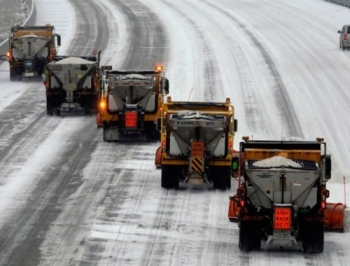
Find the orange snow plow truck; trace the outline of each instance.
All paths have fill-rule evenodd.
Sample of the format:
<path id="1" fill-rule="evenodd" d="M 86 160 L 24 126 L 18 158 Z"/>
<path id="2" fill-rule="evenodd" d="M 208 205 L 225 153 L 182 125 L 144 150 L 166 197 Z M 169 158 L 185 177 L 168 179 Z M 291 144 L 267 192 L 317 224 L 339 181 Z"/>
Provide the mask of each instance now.
<path id="1" fill-rule="evenodd" d="M 156 153 L 155 165 L 161 167 L 161 186 L 166 189 L 179 188 L 179 182 L 185 182 L 191 184 L 200 184 L 212 183 L 215 189 L 222 189 L 231 188 L 231 173 L 232 153 L 234 138 L 234 133 L 237 128 L 237 121 L 234 117 L 234 108 L 228 97 L 225 102 L 186 102 L 174 101 L 168 96 L 167 102 L 163 104 L 160 121 L 158 121 L 157 126 L 161 133 L 161 144 Z"/>
<path id="2" fill-rule="evenodd" d="M 111 67 L 103 68 L 99 101 L 99 107 L 97 117 L 97 125 L 103 128 L 103 141 L 110 141 L 138 140 L 142 141 L 159 141 L 160 137 L 156 127 L 156 122 L 160 115 L 160 110 L 164 100 L 164 95 L 169 94 L 169 82 L 164 73 L 163 66 L 157 65 L 154 70 L 112 70 Z"/>
<path id="3" fill-rule="evenodd" d="M 326 200 L 329 196 L 329 192 L 326 188 L 326 183 L 331 177 L 331 157 L 326 152 L 326 144 L 321 137 L 314 141 L 274 141 L 254 140 L 244 137 L 244 141 L 240 143 L 238 176 L 236 184 L 238 186 L 237 193 L 230 200 L 228 215 L 231 221 L 239 221 L 239 247 L 241 251 L 260 250 L 262 240 L 266 242 L 266 247 L 283 247 L 300 246 L 305 253 L 322 253 L 324 248 L 324 230 L 327 225 L 327 204 Z M 339 216 L 333 220 L 342 220 L 344 215 L 344 208 L 333 214 Z"/>
<path id="4" fill-rule="evenodd" d="M 56 57 L 57 50 L 61 43 L 61 39 L 60 35 L 56 34 L 54 26 L 47 24 L 44 26 L 15 26 L 11 28 L 11 35 L 9 39 L 9 47 L 7 55 L 10 66 L 10 80 L 13 81 L 21 79 L 24 77 L 41 77 L 44 72 L 44 67 Z"/>

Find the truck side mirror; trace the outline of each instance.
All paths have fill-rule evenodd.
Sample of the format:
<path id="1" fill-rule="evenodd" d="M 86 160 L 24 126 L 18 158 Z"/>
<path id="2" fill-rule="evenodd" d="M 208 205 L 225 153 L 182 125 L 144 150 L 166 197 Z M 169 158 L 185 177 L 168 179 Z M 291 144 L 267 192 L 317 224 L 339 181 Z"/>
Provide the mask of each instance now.
<path id="1" fill-rule="evenodd" d="M 237 132 L 238 126 L 238 120 L 236 119 L 234 119 L 234 132 Z"/>
<path id="2" fill-rule="evenodd" d="M 166 78 L 163 79 L 164 84 L 163 85 L 165 94 L 169 94 L 169 80 Z"/>
<path id="3" fill-rule="evenodd" d="M 331 178 L 331 157 L 330 155 L 326 155 L 324 159 L 325 175 L 325 177 L 327 180 Z"/>
<path id="4" fill-rule="evenodd" d="M 61 36 L 60 35 L 56 35 L 57 39 L 57 45 L 58 47 L 61 46 Z"/>

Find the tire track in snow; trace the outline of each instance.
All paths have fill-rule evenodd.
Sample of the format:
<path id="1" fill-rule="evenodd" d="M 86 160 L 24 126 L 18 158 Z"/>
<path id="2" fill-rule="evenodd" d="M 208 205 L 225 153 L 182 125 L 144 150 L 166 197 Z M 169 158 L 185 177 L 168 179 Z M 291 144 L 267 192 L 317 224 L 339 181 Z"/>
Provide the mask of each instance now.
<path id="1" fill-rule="evenodd" d="M 109 36 L 109 29 L 106 25 L 105 17 L 103 14 L 110 11 L 106 10 L 102 10 L 93 0 L 81 1 L 77 1 L 69 0 L 70 4 L 74 9 L 76 17 L 76 27 L 75 31 L 74 38 L 69 46 L 65 51 L 65 55 L 78 56 L 92 56 L 93 49 L 97 49 L 102 51 L 106 48 Z"/>
<path id="2" fill-rule="evenodd" d="M 63 151 L 64 155 L 58 158 L 58 154 L 52 155 L 36 165 L 33 165 L 34 173 L 36 168 L 41 169 L 36 174 L 35 182 L 16 189 L 24 192 L 20 195 L 15 195 L 11 197 L 15 204 L 6 207 L 13 209 L 6 213 L 9 217 L 1 228 L 2 236 L 0 255 L 2 262 L 7 261 L 5 265 L 38 265 L 41 259 L 40 246 L 50 225 L 62 211 L 58 206 L 79 188 L 81 176 L 79 172 L 83 169 L 95 147 L 96 126 L 93 117 L 76 118 L 76 123 L 73 127 L 61 128 L 66 137 L 75 130 L 77 134 L 72 138 L 74 143 Z M 38 150 L 44 150 L 43 143 L 50 142 L 50 138 L 58 127 L 75 118 L 49 117 L 45 116 L 45 95 L 42 82 L 32 86 L 12 104 L 1 112 L 1 116 L 5 118 L 1 126 L 2 133 L 6 134 L 6 141 L 1 147 L 2 162 L 8 166 L 8 173 L 15 177 L 24 171 L 19 170 L 31 157 Z M 81 33 L 71 53 L 75 55 L 83 55 L 90 54 L 97 41 L 101 41 L 92 27 L 85 31 L 80 28 Z M 102 16 L 96 15 L 90 18 L 91 12 L 84 17 L 93 25 L 94 17 L 100 18 L 97 28 L 108 30 Z M 84 216 L 78 213 L 71 221 L 79 222 Z M 61 137 L 61 141 L 68 143 L 67 139 Z M 25 183 L 27 173 L 25 172 L 24 179 L 21 183 Z M 93 47 L 83 46 L 84 42 L 88 45 Z M 84 202 L 76 208 L 80 209 Z M 99 10 L 100 14 L 104 14 L 102 10 Z M 0 140 L 4 141 L 4 134 Z M 58 143 L 51 143 L 52 147 Z M 70 239 L 74 237 L 73 233 Z"/>
<path id="3" fill-rule="evenodd" d="M 137 160 L 140 157 L 149 157 L 145 155 L 150 153 L 150 158 L 152 149 L 147 148 L 147 144 L 141 144 L 139 145 L 125 146 L 125 153 L 129 153 L 130 158 L 134 158 L 135 160 L 140 161 L 138 170 L 126 170 L 130 173 L 125 173 L 126 178 L 130 179 L 130 183 L 135 182 L 136 184 L 132 185 L 130 184 L 130 193 L 125 201 L 126 202 L 119 202 L 117 206 L 115 203 L 108 207 L 111 211 L 120 208 L 124 205 L 127 212 L 121 220 L 123 225 L 118 229 L 116 240 L 110 252 L 109 256 L 108 265 L 123 264 L 129 259 L 124 256 L 128 254 L 130 240 L 129 236 L 134 234 L 135 223 L 139 223 L 138 227 L 143 227 L 141 215 L 142 209 L 143 211 L 142 205 L 149 192 L 149 175 L 147 170 L 143 171 L 140 169 L 147 168 L 147 161 L 143 159 Z M 143 265 L 148 265 L 150 260 L 154 243 L 152 235 L 150 235 L 149 243 L 146 248 L 147 251 L 141 252 L 144 254 L 140 260 Z M 156 221 L 152 221 L 152 228 L 156 227 L 161 219 L 161 215 L 156 215 Z M 125 193 L 125 189 L 121 183 L 120 189 Z M 111 202 L 115 202 L 114 198 Z M 149 149 L 149 152 L 145 151 Z"/>
<path id="4" fill-rule="evenodd" d="M 287 128 L 287 132 L 290 136 L 303 138 L 303 134 L 301 126 L 298 120 L 297 121 L 297 116 L 288 94 L 287 90 L 284 84 L 280 74 L 273 61 L 264 47 L 251 31 L 238 19 L 222 8 L 215 5 L 207 1 L 202 1 L 207 5 L 217 10 L 233 21 L 248 35 L 251 40 L 259 50 L 271 74 L 271 78 L 275 80 L 274 92 L 276 105 L 279 107 L 282 114 L 281 115 L 286 122 Z"/>
<path id="5" fill-rule="evenodd" d="M 26 140 L 26 137 L 35 134 L 36 130 L 43 126 L 43 123 L 47 124 L 48 122 L 52 125 L 46 125 L 51 129 L 59 124 L 57 120 L 54 127 L 52 119 L 50 122 L 46 117 L 46 113 L 44 100 L 45 98 L 42 90 L 43 82 L 30 82 L 28 88 L 10 105 L 0 112 L 0 118 L 1 122 L 0 133 L 2 137 L 0 140 L 0 156 L 1 160 L 11 156 L 12 152 L 14 152 L 15 147 L 21 146 L 20 143 L 24 144 Z"/>
<path id="6" fill-rule="evenodd" d="M 101 193 L 97 193 L 104 190 L 102 189 L 105 180 L 104 175 L 99 173 L 104 170 L 103 169 L 104 160 L 110 151 L 111 146 L 109 146 L 103 150 L 102 160 L 96 160 L 96 167 L 89 169 L 88 174 L 84 174 L 72 173 L 74 178 L 69 186 L 76 184 L 79 188 L 81 192 L 76 196 L 72 196 L 69 201 L 70 203 L 64 210 L 64 218 L 65 216 L 64 226 L 58 226 L 57 219 L 52 227 L 58 227 L 58 230 L 52 230 L 53 232 L 49 238 L 46 236 L 47 243 L 43 242 L 44 247 L 50 246 L 53 251 L 51 255 L 45 254 L 45 260 L 50 261 L 50 265 L 69 265 L 80 260 L 79 253 L 80 249 L 85 247 L 85 245 L 87 234 L 85 228 L 86 222 L 89 218 L 91 206 L 97 201 L 96 198 L 101 197 Z M 81 244 L 76 249 L 74 254 L 70 254 L 71 248 L 71 243 L 75 243 L 79 239 Z M 97 147 L 93 147 L 94 152 Z M 80 177 L 84 179 L 84 181 L 80 180 Z M 81 157 L 84 157 L 82 153 Z"/>
<path id="7" fill-rule="evenodd" d="M 204 74 L 203 72 L 204 87 L 201 91 L 204 95 L 206 101 L 211 101 L 217 98 L 217 88 L 221 88 L 221 80 L 217 79 L 218 75 L 216 66 L 219 64 L 213 55 L 212 51 L 215 50 L 207 44 L 210 43 L 206 38 L 199 26 L 196 23 L 188 14 L 180 9 L 177 5 L 172 2 L 164 2 L 164 4 L 168 6 L 177 13 L 179 14 L 179 16 L 187 21 L 190 27 L 194 29 L 194 33 L 198 41 L 199 47 L 201 50 L 200 54 L 203 55 L 204 65 Z"/>
<path id="8" fill-rule="evenodd" d="M 127 234 L 124 233 L 124 230 L 128 231 L 134 219 L 128 211 L 122 219 L 121 225 L 117 223 L 117 229 L 119 225 L 121 231 L 115 232 L 113 231 L 108 233 L 113 237 L 114 236 L 119 239 L 111 244 L 108 240 L 95 239 L 88 234 L 84 234 L 77 224 L 84 221 L 85 216 L 82 214 L 72 218 L 75 210 L 80 210 L 81 204 L 87 205 L 87 203 L 77 201 L 68 215 L 68 219 L 62 223 L 63 229 L 63 238 L 54 244 L 57 249 L 57 253 L 52 255 L 49 251 L 45 256 L 46 260 L 51 260 L 53 264 L 63 264 L 68 261 L 81 262 L 104 262 L 112 264 L 116 260 L 115 254 L 121 254 L 120 260 L 123 261 L 125 254 L 121 251 L 128 248 Z M 105 195 L 103 190 L 98 192 L 102 198 L 101 208 L 97 208 L 97 212 L 108 215 L 111 215 L 106 224 L 97 218 L 96 223 L 102 222 L 96 226 L 108 229 L 108 221 L 114 221 L 113 215 L 119 209 L 126 204 L 132 209 L 132 201 L 125 202 L 127 199 L 122 196 L 130 192 L 130 188 L 128 184 L 133 180 L 133 171 L 122 171 L 119 175 L 116 173 L 117 178 L 128 177 L 131 179 L 126 178 L 126 183 L 120 182 L 117 187 L 110 187 L 111 194 L 107 191 Z M 139 42 L 140 47 L 146 47 L 153 60 L 155 59 L 165 58 L 165 53 L 162 49 L 159 49 L 160 45 L 165 45 L 161 40 L 158 47 L 152 38 L 137 38 Z M 140 32 L 151 32 L 148 36 L 152 36 L 156 32 L 158 35 L 163 32 L 157 27 L 153 26 L 152 21 L 153 17 L 145 16 L 149 21 L 144 22 L 140 19 L 136 24 L 141 27 L 144 25 L 152 25 Z M 123 152 L 121 150 L 117 151 L 108 158 L 113 157 L 120 161 L 124 159 L 126 153 L 133 149 L 137 150 L 138 145 L 133 145 Z M 131 62 L 136 62 L 132 68 L 138 67 L 140 62 L 145 63 L 150 66 L 150 59 L 141 60 L 137 53 L 130 53 L 130 58 Z M 136 13 L 145 12 L 145 9 L 141 9 L 138 4 L 139 9 L 130 9 L 130 13 L 135 12 L 135 17 L 131 16 L 133 18 L 137 18 Z M 71 254 L 72 248 L 76 242 L 80 238 L 80 245 L 77 245 L 76 254 Z M 142 194 L 136 187 L 133 187 L 135 192 L 130 194 L 133 196 Z M 88 181 L 85 181 L 83 191 L 78 193 L 85 194 Z M 136 51 L 139 47 L 130 47 L 130 51 Z M 86 31 L 84 27 L 78 30 L 80 33 Z M 58 257 L 64 257 L 64 261 L 60 262 Z M 105 177 L 98 172 L 99 179 Z M 78 47 L 81 42 L 76 45 L 73 43 L 73 48 Z M 84 21 L 84 16 L 80 15 L 80 19 Z M 68 248 L 62 248 L 64 242 Z M 68 228 L 76 228 L 75 232 Z M 91 196 L 88 202 L 92 203 Z M 51 241 L 55 239 L 55 237 L 51 237 Z M 113 203 L 108 205 L 109 200 Z M 78 25 L 85 25 L 83 22 Z M 153 69 L 154 65 L 153 62 L 151 68 Z M 62 233 L 55 235 L 60 236 Z M 85 205 L 84 209 L 88 208 Z"/>
<path id="9" fill-rule="evenodd" d="M 143 4 L 142 1 L 118 0 L 120 1 L 114 1 L 115 6 L 125 17 L 130 34 L 128 37 L 130 48 L 127 52 L 124 62 L 121 64 L 123 69 L 154 69 L 155 64 L 163 64 L 165 68 L 168 61 L 169 51 L 169 42 L 162 21 L 158 18 L 159 14 L 154 13 L 148 6 Z"/>
<path id="10" fill-rule="evenodd" d="M 270 122 L 266 115 L 265 111 L 262 107 L 263 105 L 262 100 L 258 97 L 256 97 L 256 90 L 252 81 L 250 72 L 249 67 L 248 60 L 241 47 L 237 41 L 232 41 L 232 36 L 230 32 L 225 31 L 226 28 L 216 21 L 214 16 L 210 21 L 223 36 L 224 42 L 228 48 L 234 60 L 236 66 L 236 70 L 238 74 L 241 92 L 243 95 L 243 105 L 245 110 L 245 114 L 244 119 L 251 129 L 255 132 L 262 132 L 267 129 Z M 233 95 L 235 95 L 235 91 L 232 91 Z M 260 119 L 255 119 L 258 117 Z M 232 98 L 235 100 L 235 97 Z"/>
<path id="11" fill-rule="evenodd" d="M 161 229 L 165 226 L 165 230 L 166 228 L 166 222 L 164 226 L 163 221 L 164 217 L 164 213 L 171 209 L 171 197 L 169 197 L 169 194 L 173 194 L 173 192 L 171 191 L 167 191 L 164 193 L 165 197 L 161 199 L 157 208 L 157 210 L 161 210 L 162 211 L 158 214 L 157 214 L 155 218 L 152 222 L 152 229 L 153 233 L 149 235 L 149 239 L 150 243 L 149 244 L 143 253 L 141 261 L 143 261 L 146 263 L 143 265 L 148 265 L 152 266 L 157 259 L 154 258 L 155 254 L 160 251 L 159 247 L 156 248 L 157 244 L 162 241 L 159 238 L 159 234 L 162 230 Z M 161 189 L 163 188 L 158 188 Z"/>
<path id="12" fill-rule="evenodd" d="M 42 166 L 41 171 L 36 173 L 35 183 L 30 185 L 35 187 L 33 191 L 23 186 L 21 196 L 16 196 L 17 200 L 23 198 L 23 205 L 16 208 L 16 213 L 9 219 L 2 228 L 3 232 L 3 238 L 1 251 L 1 255 L 7 265 L 25 265 L 26 263 L 34 265 L 39 265 L 41 258 L 40 246 L 44 239 L 46 232 L 51 224 L 61 212 L 60 206 L 80 185 L 80 168 L 83 168 L 95 144 L 90 138 L 94 134 L 89 134 L 89 130 L 95 130 L 89 123 L 85 123 L 84 129 L 87 134 L 83 136 L 70 136 L 74 130 L 65 132 L 67 137 L 72 137 L 72 144 L 67 148 L 62 156 L 55 154 L 57 158 L 51 155 L 46 161 L 54 161 L 48 166 Z M 46 134 L 49 132 L 38 130 L 33 137 L 34 140 L 42 140 L 38 134 Z M 32 139 L 23 148 L 26 152 L 21 156 L 26 156 L 28 151 L 27 145 L 33 145 Z M 90 143 L 83 147 L 82 143 Z M 93 124 L 95 122 L 90 120 Z"/>
<path id="13" fill-rule="evenodd" d="M 84 243 L 79 249 L 80 257 L 75 258 L 76 261 L 95 262 L 104 263 L 104 265 L 153 265 L 153 255 L 159 252 L 158 230 L 162 225 L 162 215 L 159 211 L 169 209 L 164 207 L 165 202 L 171 204 L 167 199 L 159 201 L 155 196 L 154 187 L 159 190 L 158 179 L 155 180 L 153 174 L 153 157 L 155 150 L 147 144 L 128 144 L 104 143 L 104 146 L 108 145 L 108 153 L 104 154 L 103 159 L 97 157 L 88 168 L 92 169 L 99 168 L 102 170 L 92 175 L 98 175 L 98 179 L 105 179 L 102 189 L 99 196 L 100 200 L 94 202 L 91 209 L 93 209 L 95 214 L 90 234 L 87 234 L 83 241 Z M 106 169 L 105 166 L 110 164 L 111 158 L 116 158 L 117 152 L 119 159 L 113 168 Z M 154 203 L 151 201 L 155 201 L 158 207 L 154 209 L 147 206 Z M 135 249 L 139 255 L 136 258 L 131 255 Z M 148 168 L 152 160 L 152 170 Z M 153 186 L 156 181 L 157 186 Z M 172 206 L 168 206 L 170 210 Z"/>

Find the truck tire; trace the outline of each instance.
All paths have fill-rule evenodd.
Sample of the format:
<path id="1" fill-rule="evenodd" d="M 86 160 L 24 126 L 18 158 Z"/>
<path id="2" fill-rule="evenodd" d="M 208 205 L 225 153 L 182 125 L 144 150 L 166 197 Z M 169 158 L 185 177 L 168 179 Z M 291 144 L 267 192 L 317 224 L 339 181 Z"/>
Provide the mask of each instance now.
<path id="1" fill-rule="evenodd" d="M 103 141 L 105 142 L 109 142 L 111 141 L 110 138 L 107 138 L 107 133 L 110 128 L 110 125 L 108 123 L 104 123 L 103 126 Z"/>
<path id="2" fill-rule="evenodd" d="M 84 111 L 85 115 L 87 115 L 91 116 L 92 115 L 92 111 L 89 109 L 85 109 Z"/>
<path id="3" fill-rule="evenodd" d="M 227 167 L 226 171 L 225 172 L 225 177 L 226 189 L 231 189 L 231 167 Z"/>
<path id="4" fill-rule="evenodd" d="M 302 247 L 304 252 L 307 253 L 322 253 L 324 248 L 324 223 L 322 222 L 315 222 L 317 221 L 308 222 L 304 221 L 303 225 L 302 236 L 301 235 L 302 241 Z"/>
<path id="5" fill-rule="evenodd" d="M 160 133 L 161 132 L 157 131 L 156 126 L 154 122 L 145 122 L 145 134 L 148 142 L 153 142 L 160 141 Z"/>
<path id="6" fill-rule="evenodd" d="M 80 99 L 79 103 L 80 105 L 84 110 L 85 115 L 93 115 L 97 113 L 98 107 L 98 96 L 96 95 L 85 95 Z"/>
<path id="7" fill-rule="evenodd" d="M 260 222 L 256 221 L 245 221 L 241 220 L 240 222 L 239 233 L 239 249 L 242 251 L 260 250 L 261 248 L 261 227 Z"/>
<path id="8" fill-rule="evenodd" d="M 224 178 L 221 167 L 212 167 L 211 170 L 211 174 L 213 181 L 213 188 L 215 189 L 219 189 L 223 190 L 227 187 L 226 186 Z"/>
<path id="9" fill-rule="evenodd" d="M 231 167 L 229 166 L 214 166 L 212 167 L 211 168 L 211 174 L 213 181 L 213 187 L 214 189 L 218 189 L 225 190 L 226 188 L 230 189 L 231 187 Z"/>
<path id="10" fill-rule="evenodd" d="M 179 187 L 179 171 L 178 166 L 175 166 L 163 165 L 161 169 L 161 187 L 164 188 L 168 189 L 175 188 L 175 189 Z"/>
<path id="11" fill-rule="evenodd" d="M 47 115 L 53 116 L 53 107 L 51 96 L 48 96 L 47 94 L 46 99 L 46 107 Z"/>
<path id="12" fill-rule="evenodd" d="M 169 178 L 171 174 L 170 171 L 170 167 L 165 165 L 163 165 L 161 169 L 161 186 L 162 188 L 166 188 L 167 189 L 172 188 L 171 185 L 170 178 Z"/>

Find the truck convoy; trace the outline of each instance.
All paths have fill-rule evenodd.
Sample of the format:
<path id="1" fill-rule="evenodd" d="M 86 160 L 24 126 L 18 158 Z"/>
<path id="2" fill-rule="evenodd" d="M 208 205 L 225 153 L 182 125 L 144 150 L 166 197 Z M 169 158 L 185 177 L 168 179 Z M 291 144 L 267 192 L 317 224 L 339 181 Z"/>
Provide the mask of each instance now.
<path id="1" fill-rule="evenodd" d="M 213 187 L 217 189 L 225 189 L 231 187 L 231 169 L 234 134 L 237 128 L 237 120 L 234 119 L 234 108 L 231 104 L 228 97 L 225 102 L 186 102 L 174 101 L 168 96 L 167 102 L 163 104 L 160 122 L 158 127 L 161 133 L 161 145 L 156 154 L 156 162 L 159 162 L 161 169 L 161 186 L 167 189 L 179 187 L 179 182 L 186 182 L 190 184 L 196 184 L 213 183 Z"/>
<path id="2" fill-rule="evenodd" d="M 230 198 L 229 211 L 228 215 L 231 222 L 238 218 L 239 226 L 239 247 L 241 251 L 257 250 L 261 249 L 261 240 L 265 241 L 268 247 L 277 247 L 300 246 L 305 253 L 322 253 L 324 246 L 324 227 L 326 207 L 326 200 L 329 196 L 329 192 L 326 188 L 326 183 L 331 177 L 331 157 L 326 152 L 326 144 L 321 137 L 314 141 L 276 141 L 250 140 L 247 136 L 240 144 L 240 163 L 237 194 Z"/>
<path id="3" fill-rule="evenodd" d="M 159 133 L 156 128 L 156 122 L 160 115 L 160 110 L 164 100 L 164 95 L 169 93 L 169 82 L 164 73 L 163 66 L 156 66 L 154 70 L 115 70 L 107 69 L 103 70 L 100 95 L 99 112 L 97 115 L 97 124 L 103 126 L 103 141 L 110 141 L 141 140 L 154 141 L 160 141 Z"/>
<path id="4" fill-rule="evenodd" d="M 56 56 L 52 62 L 47 64 L 45 68 L 45 84 L 47 104 L 47 114 L 51 115 L 55 114 L 60 115 L 62 111 L 83 111 L 87 114 L 91 114 L 97 112 L 100 78 L 99 63 L 100 65 L 100 51 L 93 50 L 93 56 L 83 56 L 79 57 L 73 56 Z"/>
<path id="5" fill-rule="evenodd" d="M 9 39 L 9 48 L 7 55 L 10 67 L 10 80 L 13 81 L 21 79 L 23 77 L 41 77 L 44 71 L 45 65 L 53 60 L 57 53 L 57 49 L 61 43 L 60 35 L 54 33 L 54 26 L 48 24 L 44 26 L 16 26 L 12 27 Z"/>

